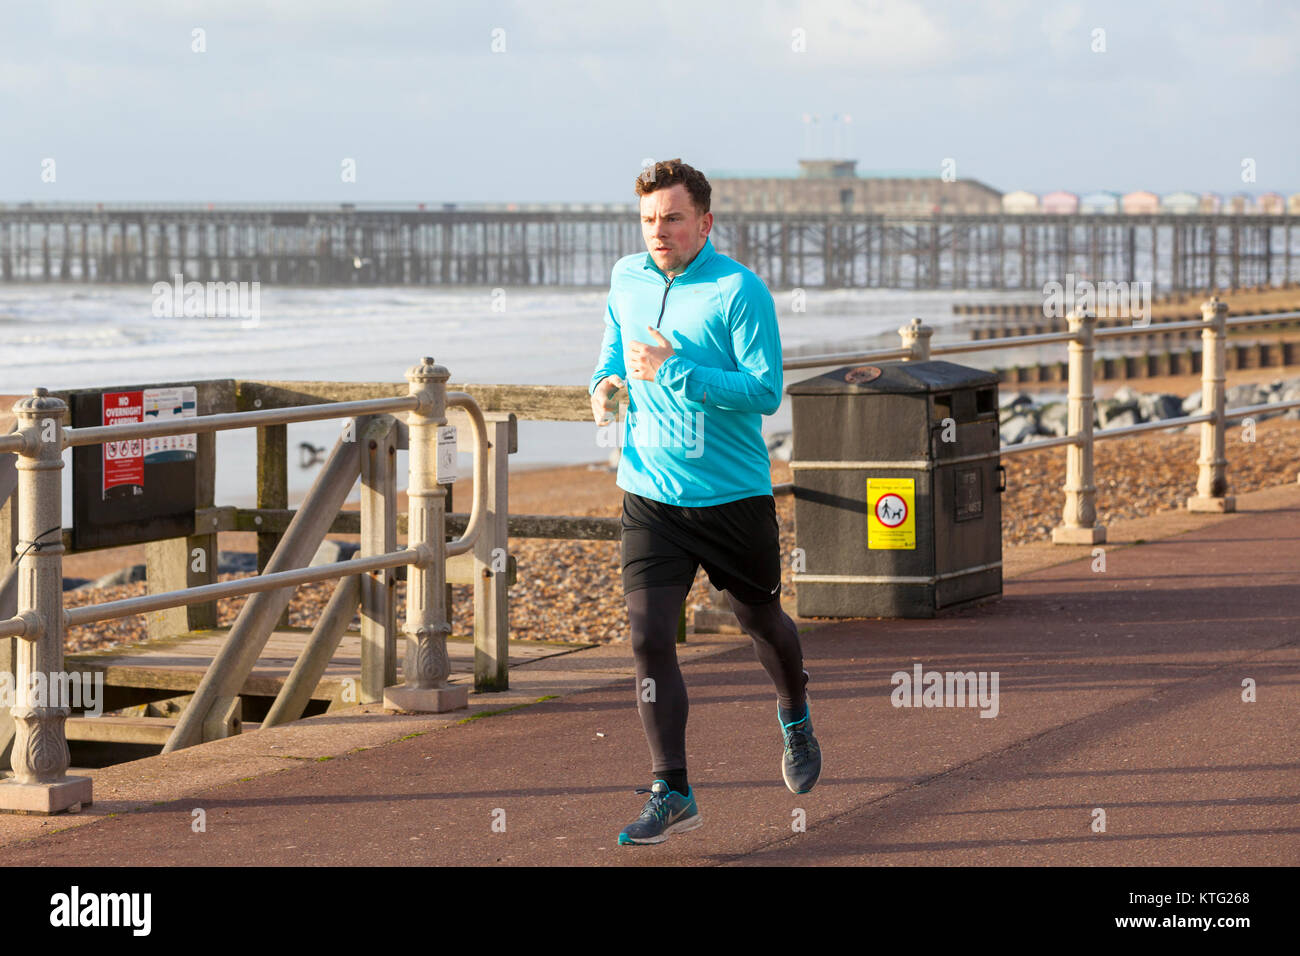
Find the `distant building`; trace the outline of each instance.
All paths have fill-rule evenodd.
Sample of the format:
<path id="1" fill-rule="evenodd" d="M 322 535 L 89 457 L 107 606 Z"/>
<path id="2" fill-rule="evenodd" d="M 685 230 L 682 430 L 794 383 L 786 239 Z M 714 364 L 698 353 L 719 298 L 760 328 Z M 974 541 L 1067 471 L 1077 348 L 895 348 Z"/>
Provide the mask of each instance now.
<path id="1" fill-rule="evenodd" d="M 1281 215 L 1285 213 L 1286 207 L 1286 201 L 1283 196 L 1275 192 L 1266 192 L 1257 197 L 1256 204 L 1256 210 L 1259 214 L 1268 215 Z"/>
<path id="2" fill-rule="evenodd" d="M 1222 211 L 1223 206 L 1221 197 L 1217 194 L 1213 193 L 1203 193 L 1200 198 L 1200 206 L 1199 211 L 1202 213 L 1216 214 Z"/>
<path id="3" fill-rule="evenodd" d="M 1165 213 L 1180 214 L 1193 214 L 1199 212 L 1201 198 L 1197 194 L 1185 191 L 1180 191 L 1165 195 L 1160 201 L 1160 211 Z"/>
<path id="4" fill-rule="evenodd" d="M 1119 204 L 1120 198 L 1117 193 L 1105 191 L 1097 191 L 1082 197 L 1080 204 L 1080 212 L 1087 214 L 1115 214 L 1119 212 Z"/>
<path id="5" fill-rule="evenodd" d="M 1124 214 L 1153 214 L 1159 212 L 1159 197 L 1153 192 L 1139 190 L 1124 195 L 1121 200 L 1121 208 Z"/>
<path id="6" fill-rule="evenodd" d="M 1250 194 L 1242 192 L 1234 194 L 1228 198 L 1225 208 L 1223 211 L 1230 214 L 1246 214 L 1254 211 L 1254 203 L 1253 198 Z"/>
<path id="7" fill-rule="evenodd" d="M 1300 193 L 1295 193 L 1288 198 L 1287 205 L 1288 213 L 1292 215 L 1300 215 Z"/>
<path id="8" fill-rule="evenodd" d="M 1034 194 L 1023 190 L 1019 190 L 1002 195 L 1002 212 L 1009 214 L 1031 214 L 1040 212 L 1039 198 Z"/>
<path id="9" fill-rule="evenodd" d="M 973 214 L 999 212 L 1001 193 L 974 179 L 959 179 L 949 182 L 923 171 L 879 171 L 858 174 L 855 160 L 822 160 L 799 160 L 799 171 L 706 171 L 712 188 L 711 207 L 715 212 L 796 213 L 852 213 L 894 215 Z"/>
<path id="10" fill-rule="evenodd" d="M 1079 198 L 1076 194 L 1058 190 L 1045 195 L 1042 200 L 1042 211 L 1046 214 L 1073 214 L 1079 211 Z"/>

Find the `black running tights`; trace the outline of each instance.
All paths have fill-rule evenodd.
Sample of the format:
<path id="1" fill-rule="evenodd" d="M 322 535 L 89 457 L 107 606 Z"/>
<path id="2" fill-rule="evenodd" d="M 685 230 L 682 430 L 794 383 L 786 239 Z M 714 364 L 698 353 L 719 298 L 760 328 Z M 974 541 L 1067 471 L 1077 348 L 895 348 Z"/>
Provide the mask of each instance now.
<path id="1" fill-rule="evenodd" d="M 639 588 L 626 595 L 635 660 L 638 709 L 651 753 L 654 773 L 686 768 L 685 734 L 688 712 L 686 688 L 676 658 L 676 639 L 680 610 L 690 590 L 689 584 Z M 793 711 L 804 707 L 803 660 L 797 628 L 776 599 L 761 605 L 746 604 L 725 593 L 745 633 L 752 639 L 757 658 L 774 683 L 780 706 Z"/>

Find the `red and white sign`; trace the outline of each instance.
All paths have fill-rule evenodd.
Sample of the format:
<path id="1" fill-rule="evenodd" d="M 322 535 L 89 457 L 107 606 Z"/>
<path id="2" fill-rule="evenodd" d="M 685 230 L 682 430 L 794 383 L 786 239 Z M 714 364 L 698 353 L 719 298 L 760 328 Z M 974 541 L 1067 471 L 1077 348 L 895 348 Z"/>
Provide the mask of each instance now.
<path id="1" fill-rule="evenodd" d="M 143 490 L 144 476 L 144 439 L 103 442 L 103 493 L 105 497 L 111 488 L 124 485 L 133 485 Z M 102 395 L 103 425 L 108 426 L 139 423 L 144 421 L 144 406 L 142 390 L 123 392 L 107 392 Z"/>
<path id="2" fill-rule="evenodd" d="M 882 525 L 888 528 L 896 528 L 902 525 L 906 519 L 908 510 L 907 505 L 903 498 L 893 493 L 886 493 L 879 498 L 876 505 L 876 516 Z"/>

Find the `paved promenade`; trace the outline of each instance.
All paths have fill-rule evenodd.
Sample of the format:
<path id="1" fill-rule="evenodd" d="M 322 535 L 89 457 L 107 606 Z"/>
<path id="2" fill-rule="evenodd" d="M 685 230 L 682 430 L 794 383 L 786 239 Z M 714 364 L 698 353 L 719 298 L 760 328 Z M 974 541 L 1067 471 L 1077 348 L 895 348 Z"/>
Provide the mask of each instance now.
<path id="1" fill-rule="evenodd" d="M 618 848 L 615 835 L 646 800 L 632 788 L 649 785 L 648 756 L 634 704 L 629 647 L 617 645 L 532 662 L 513 669 L 510 694 L 474 696 L 474 712 L 520 705 L 518 709 L 481 718 L 384 715 L 371 706 L 95 772 L 95 804 L 79 814 L 50 818 L 0 816 L 0 865 L 719 864 L 1300 865 L 1300 486 L 1283 486 L 1240 497 L 1237 515 L 1163 515 L 1113 529 L 1102 572 L 1086 547 L 1010 555 L 1003 599 L 930 621 L 802 622 L 814 720 L 826 759 L 822 780 L 812 793 L 794 796 L 782 784 L 774 694 L 745 637 L 698 635 L 681 655 L 691 699 L 688 750 L 704 826 L 657 847 Z M 921 669 L 998 674 L 997 717 L 981 718 L 979 708 L 893 706 L 891 675 Z M 194 809 L 205 811 L 206 832 L 193 832 Z M 1245 680 L 1255 682 L 1256 702 L 1242 702 Z"/>

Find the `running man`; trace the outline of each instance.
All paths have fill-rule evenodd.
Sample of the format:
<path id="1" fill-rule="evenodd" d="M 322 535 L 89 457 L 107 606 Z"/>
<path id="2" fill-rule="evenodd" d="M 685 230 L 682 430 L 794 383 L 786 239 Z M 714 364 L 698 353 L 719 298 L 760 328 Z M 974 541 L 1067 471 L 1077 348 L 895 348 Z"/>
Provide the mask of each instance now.
<path id="1" fill-rule="evenodd" d="M 622 257 L 612 269 L 604 338 L 590 386 L 592 413 L 598 424 L 608 416 L 607 401 L 627 380 L 629 408 L 616 484 L 624 490 L 622 517 L 622 577 L 635 659 L 638 708 L 652 758 L 653 783 L 641 815 L 619 833 L 619 845 L 662 843 L 671 833 L 694 829 L 703 823 L 687 773 L 685 737 L 689 701 L 675 653 L 678 618 L 700 565 L 727 598 L 776 689 L 784 747 L 781 774 L 792 793 L 808 793 L 820 778 L 821 758 L 805 696 L 807 680 L 797 628 L 780 606 L 781 558 L 768 452 L 761 431 L 761 417 L 776 412 L 783 394 L 782 351 L 772 295 L 751 270 L 715 251 L 711 241 L 710 185 L 702 173 L 674 158 L 645 169 L 635 184 L 647 254 Z"/>

